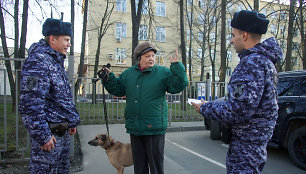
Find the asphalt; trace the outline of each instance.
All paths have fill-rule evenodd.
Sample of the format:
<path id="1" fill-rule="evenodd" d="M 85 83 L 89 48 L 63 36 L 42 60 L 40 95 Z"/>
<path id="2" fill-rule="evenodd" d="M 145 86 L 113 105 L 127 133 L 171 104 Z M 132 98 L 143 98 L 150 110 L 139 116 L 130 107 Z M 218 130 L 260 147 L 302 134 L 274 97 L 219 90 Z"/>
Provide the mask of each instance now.
<path id="1" fill-rule="evenodd" d="M 100 147 L 96 147 L 88 145 L 88 141 L 92 140 L 97 134 L 103 133 L 107 132 L 105 125 L 82 125 L 78 127 L 78 132 L 80 140 L 81 148 L 83 156 L 83 170 L 76 174 L 88 174 L 113 173 L 115 174 L 116 172 L 115 168 L 109 163 L 107 156 L 104 149 Z M 199 130 L 203 130 L 205 129 L 203 121 L 197 121 L 195 122 L 172 122 L 168 127 L 167 132 L 192 131 Z M 126 128 L 125 130 L 124 124 L 109 124 L 109 130 L 110 134 L 116 141 L 120 141 L 124 143 L 129 143 L 130 136 L 126 132 Z M 169 161 L 165 159 L 164 163 L 165 173 L 173 173 L 180 174 L 181 172 L 177 170 L 177 166 Z M 133 166 L 125 168 L 124 174 L 133 174 Z"/>

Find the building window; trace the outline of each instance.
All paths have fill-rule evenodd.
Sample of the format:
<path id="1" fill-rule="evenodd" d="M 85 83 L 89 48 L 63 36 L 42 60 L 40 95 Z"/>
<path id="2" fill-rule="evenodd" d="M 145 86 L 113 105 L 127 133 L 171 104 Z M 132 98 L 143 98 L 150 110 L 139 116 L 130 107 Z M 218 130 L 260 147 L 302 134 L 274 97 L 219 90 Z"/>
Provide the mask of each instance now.
<path id="1" fill-rule="evenodd" d="M 126 54 L 126 49 L 122 48 L 116 48 L 116 64 L 126 64 L 126 57 L 127 59 Z"/>
<path id="2" fill-rule="evenodd" d="M 216 26 L 216 17 L 215 16 L 211 16 L 210 19 L 210 23 L 212 26 Z"/>
<path id="3" fill-rule="evenodd" d="M 126 12 L 126 0 L 116 0 L 116 10 L 119 12 Z"/>
<path id="4" fill-rule="evenodd" d="M 215 34 L 216 33 L 212 32 L 210 34 L 210 42 L 215 42 Z"/>
<path id="5" fill-rule="evenodd" d="M 198 24 L 204 24 L 205 20 L 205 14 L 199 14 L 198 17 Z"/>
<path id="6" fill-rule="evenodd" d="M 232 2 L 228 2 L 227 5 L 227 7 L 228 11 L 233 12 L 234 10 L 234 6 Z"/>
<path id="7" fill-rule="evenodd" d="M 193 4 L 193 0 L 187 0 L 187 5 L 188 7 L 193 5 L 192 2 Z"/>
<path id="8" fill-rule="evenodd" d="M 202 48 L 198 48 L 197 54 L 198 58 L 202 59 L 202 55 L 203 53 Z M 203 59 L 204 57 L 206 55 L 203 55 Z"/>
<path id="9" fill-rule="evenodd" d="M 117 39 L 120 38 L 118 39 L 125 38 L 126 38 L 126 23 L 116 23 L 116 37 Z"/>
<path id="10" fill-rule="evenodd" d="M 163 42 L 167 41 L 166 40 L 166 34 L 165 27 L 156 27 L 156 41 Z"/>
<path id="11" fill-rule="evenodd" d="M 142 25 L 139 27 L 139 31 L 138 38 L 140 40 L 148 40 L 148 26 L 146 25 Z"/>
<path id="12" fill-rule="evenodd" d="M 231 67 L 227 67 L 226 70 L 226 74 L 227 76 L 231 76 L 232 75 L 232 71 Z"/>
<path id="13" fill-rule="evenodd" d="M 232 60 L 232 52 L 231 51 L 227 51 L 227 60 L 230 61 Z"/>
<path id="14" fill-rule="evenodd" d="M 188 12 L 187 15 L 187 24 L 191 23 L 193 20 L 192 18 L 194 17 L 192 16 L 191 12 Z"/>
<path id="15" fill-rule="evenodd" d="M 193 37 L 193 33 L 191 33 L 189 32 L 193 32 L 189 30 L 186 30 L 186 38 L 188 39 L 185 39 L 189 41 L 191 39 L 192 41 Z M 190 34 L 191 34 L 191 38 L 190 39 Z"/>
<path id="16" fill-rule="evenodd" d="M 245 10 L 245 8 L 242 4 L 238 4 L 237 7 L 237 11 Z"/>
<path id="17" fill-rule="evenodd" d="M 277 12 L 273 10 L 274 11 L 272 11 L 270 16 L 272 17 L 270 18 L 276 19 L 277 17 Z"/>
<path id="18" fill-rule="evenodd" d="M 227 45 L 229 45 L 231 41 L 232 37 L 232 35 L 231 34 L 227 34 L 226 37 L 226 41 Z"/>
<path id="19" fill-rule="evenodd" d="M 292 63 L 293 67 L 294 66 L 298 65 L 298 62 L 297 57 L 292 57 L 292 61 L 291 59 Z"/>
<path id="20" fill-rule="evenodd" d="M 191 48 L 191 55 L 189 57 L 189 47 L 186 47 L 186 57 L 188 58 L 192 58 L 193 56 L 193 50 Z"/>
<path id="21" fill-rule="evenodd" d="M 294 37 L 297 37 L 299 34 L 299 29 L 296 27 L 294 27 L 293 34 Z"/>
<path id="22" fill-rule="evenodd" d="M 215 0 L 211 0 L 210 3 L 210 8 L 212 9 L 216 8 L 217 4 L 217 1 Z"/>
<path id="23" fill-rule="evenodd" d="M 166 7 L 166 3 L 161 1 L 156 1 L 156 16 L 166 16 L 166 10 L 165 12 Z"/>
<path id="24" fill-rule="evenodd" d="M 271 33 L 275 35 L 276 35 L 277 31 L 277 26 L 275 25 L 271 25 Z"/>
<path id="25" fill-rule="evenodd" d="M 284 26 L 280 26 L 280 31 L 283 37 L 285 37 L 285 35 L 286 27 Z"/>
<path id="26" fill-rule="evenodd" d="M 285 20 L 286 18 L 286 13 L 285 12 L 281 12 L 280 14 L 280 18 L 281 20 Z"/>
<path id="27" fill-rule="evenodd" d="M 203 31 L 200 30 L 198 33 L 198 39 L 199 41 L 203 41 L 203 37 L 204 37 Z"/>
<path id="28" fill-rule="evenodd" d="M 204 0 L 199 0 L 198 3 L 199 7 L 203 8 L 205 4 L 204 5 Z"/>
<path id="29" fill-rule="evenodd" d="M 259 12 L 265 15 L 266 17 L 267 15 L 267 9 L 264 8 Z"/>
<path id="30" fill-rule="evenodd" d="M 231 19 L 227 18 L 226 21 L 226 25 L 228 30 L 231 30 Z"/>
<path id="31" fill-rule="evenodd" d="M 299 50 L 300 46 L 300 44 L 296 42 L 293 42 L 292 45 L 292 50 L 297 51 Z"/>
<path id="32" fill-rule="evenodd" d="M 142 11 L 141 13 L 144 14 L 148 14 L 148 0 L 143 0 Z M 136 14 L 138 10 L 138 8 L 139 0 L 136 0 L 135 7 L 136 5 Z"/>
<path id="33" fill-rule="evenodd" d="M 215 57 L 215 53 L 213 49 L 211 51 L 210 49 L 211 57 L 213 60 Z"/>
<path id="34" fill-rule="evenodd" d="M 286 44 L 284 40 L 281 40 L 280 42 L 280 46 L 282 50 L 285 50 L 286 46 Z"/>
<path id="35" fill-rule="evenodd" d="M 164 61 L 164 57 L 165 53 L 164 51 L 158 51 L 155 56 L 156 62 L 155 60 L 155 64 L 159 65 L 163 65 Z"/>

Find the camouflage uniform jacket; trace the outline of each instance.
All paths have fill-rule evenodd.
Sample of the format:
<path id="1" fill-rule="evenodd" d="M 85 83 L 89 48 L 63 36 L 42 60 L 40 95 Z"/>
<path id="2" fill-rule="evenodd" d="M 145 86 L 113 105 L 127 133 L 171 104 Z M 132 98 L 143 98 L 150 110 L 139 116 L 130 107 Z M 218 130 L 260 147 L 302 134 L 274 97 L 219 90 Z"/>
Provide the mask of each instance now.
<path id="1" fill-rule="evenodd" d="M 66 72 L 65 73 L 64 62 L 65 56 L 52 49 L 45 40 L 41 39 L 38 43 L 33 43 L 29 50 L 29 56 L 24 62 L 21 74 L 21 89 L 19 111 L 22 117 L 24 125 L 28 130 L 31 137 L 41 145 L 44 145 L 51 137 L 51 132 L 48 125 L 48 122 L 60 122 L 67 121 L 72 129 L 79 124 L 80 118 L 72 99 L 72 95 Z"/>
<path id="2" fill-rule="evenodd" d="M 200 109 L 200 113 L 207 118 L 216 120 L 229 125 L 232 127 L 232 137 L 229 152 L 229 156 L 232 149 L 235 145 L 244 143 L 249 144 L 254 147 L 262 148 L 262 154 L 255 155 L 254 159 L 266 161 L 266 154 L 265 149 L 268 142 L 272 135 L 278 114 L 277 96 L 277 92 L 275 83 L 277 82 L 277 74 L 274 63 L 277 63 L 282 58 L 283 54 L 277 42 L 274 38 L 270 38 L 260 43 L 259 43 L 252 48 L 243 51 L 238 55 L 240 60 L 231 77 L 228 87 L 228 96 L 224 101 L 218 102 L 209 102 L 202 105 Z M 231 164 L 234 165 L 240 165 L 238 161 L 235 162 L 238 164 Z M 243 149 L 239 149 L 243 154 Z"/>

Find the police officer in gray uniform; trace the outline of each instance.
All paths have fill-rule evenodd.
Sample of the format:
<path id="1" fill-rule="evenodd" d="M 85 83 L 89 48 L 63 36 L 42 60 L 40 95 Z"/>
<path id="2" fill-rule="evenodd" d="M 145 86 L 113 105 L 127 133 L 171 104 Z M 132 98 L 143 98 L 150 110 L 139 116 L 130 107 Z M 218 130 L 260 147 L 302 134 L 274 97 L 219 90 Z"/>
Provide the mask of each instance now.
<path id="1" fill-rule="evenodd" d="M 80 123 L 80 118 L 72 99 L 72 95 L 66 72 L 64 66 L 64 60 L 66 56 L 68 48 L 71 46 L 70 41 L 72 34 L 72 30 L 71 23 L 63 22 L 61 20 L 48 18 L 43 24 L 42 33 L 45 37 L 37 43 L 32 44 L 29 50 L 29 56 L 25 61 L 22 68 L 21 77 L 21 89 L 19 109 L 24 125 L 29 132 L 31 139 L 31 150 L 30 173 L 35 174 L 41 173 L 45 174 L 54 173 L 61 173 L 59 174 L 69 173 L 69 158 L 70 136 L 76 133 L 76 126 Z"/>
<path id="2" fill-rule="evenodd" d="M 215 120 L 231 126 L 232 137 L 230 143 L 226 161 L 227 169 L 227 173 L 239 173 L 248 174 L 261 173 L 267 159 L 267 144 L 270 139 L 278 117 L 277 92 L 276 88 L 277 78 L 277 72 L 274 65 L 280 60 L 283 54 L 277 42 L 273 37 L 261 42 L 261 36 L 266 33 L 269 21 L 263 14 L 253 11 L 243 10 L 235 13 L 231 22 L 232 30 L 232 38 L 231 42 L 234 46 L 240 60 L 231 77 L 228 87 L 228 96 L 224 101 L 218 102 L 209 102 L 203 101 L 201 105 L 193 103 L 195 109 L 199 112 L 206 118 Z"/>

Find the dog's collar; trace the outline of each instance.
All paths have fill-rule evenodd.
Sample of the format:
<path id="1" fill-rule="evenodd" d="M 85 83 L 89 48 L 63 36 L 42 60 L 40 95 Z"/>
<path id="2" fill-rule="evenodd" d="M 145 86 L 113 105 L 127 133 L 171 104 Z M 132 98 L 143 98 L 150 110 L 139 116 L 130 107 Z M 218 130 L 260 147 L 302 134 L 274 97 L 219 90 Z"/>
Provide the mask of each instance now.
<path id="1" fill-rule="evenodd" d="M 106 151 L 111 148 L 112 145 L 114 145 L 114 143 L 108 143 L 106 147 L 105 145 L 105 151 Z"/>

